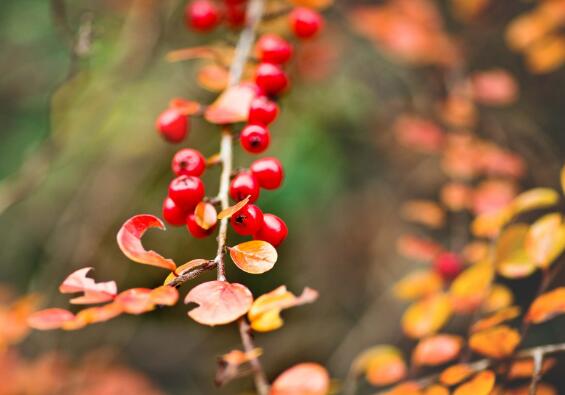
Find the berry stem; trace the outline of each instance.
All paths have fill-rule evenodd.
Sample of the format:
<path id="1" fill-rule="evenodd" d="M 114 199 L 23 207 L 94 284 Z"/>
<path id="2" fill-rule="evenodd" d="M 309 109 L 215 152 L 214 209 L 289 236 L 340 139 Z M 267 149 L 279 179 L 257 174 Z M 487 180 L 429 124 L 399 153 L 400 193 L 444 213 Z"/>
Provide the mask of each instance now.
<path id="1" fill-rule="evenodd" d="M 221 205 L 221 210 L 226 209 L 229 205 L 228 195 L 230 178 L 233 162 L 233 151 L 232 146 L 233 138 L 232 134 L 228 128 L 224 128 L 222 131 L 220 157 L 220 161 L 222 168 L 220 179 L 220 185 L 219 192 L 217 197 Z M 217 238 L 218 244 L 217 254 L 214 260 L 217 265 L 217 279 L 220 281 L 226 281 L 224 259 L 224 254 L 227 238 L 228 222 L 228 218 L 225 218 L 220 221 L 219 233 Z"/>

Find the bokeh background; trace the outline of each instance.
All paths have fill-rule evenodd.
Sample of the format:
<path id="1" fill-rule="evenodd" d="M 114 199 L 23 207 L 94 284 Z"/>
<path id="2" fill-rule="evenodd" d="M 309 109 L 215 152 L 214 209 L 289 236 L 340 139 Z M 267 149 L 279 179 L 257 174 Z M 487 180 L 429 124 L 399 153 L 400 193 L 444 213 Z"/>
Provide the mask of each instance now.
<path id="1" fill-rule="evenodd" d="M 137 213 L 159 214 L 170 178 L 169 161 L 176 149 L 162 141 L 154 131 L 154 120 L 173 96 L 208 101 L 215 97 L 194 83 L 196 62 L 169 63 L 165 59 L 166 52 L 226 36 L 235 39 L 238 35 L 221 30 L 211 37 L 188 32 L 183 23 L 184 2 L 173 0 L 3 0 L 0 4 L 0 263 L 0 281 L 18 294 L 37 292 L 43 295 L 45 305 L 66 307 L 67 299 L 56 292 L 59 282 L 73 269 L 94 265 L 97 280 L 117 280 L 120 289 L 161 284 L 162 271 L 133 264 L 120 253 L 114 238 L 124 220 Z M 275 269 L 259 278 L 228 267 L 229 279 L 247 284 L 256 296 L 284 284 L 297 293 L 306 285 L 321 291 L 318 302 L 286 312 L 284 329 L 257 336 L 257 344 L 264 349 L 263 361 L 270 378 L 290 365 L 305 360 L 322 362 L 336 378 L 344 377 L 354 356 L 368 346 L 384 342 L 408 345 L 398 331 L 403 305 L 392 298 L 391 287 L 414 263 L 399 257 L 394 248 L 396 237 L 406 229 L 397 212 L 403 197 L 435 198 L 443 176 L 436 160 L 397 148 L 389 128 L 393 115 L 418 105 L 431 106 L 442 93 L 434 66 L 400 63 L 355 32 L 355 19 L 348 16 L 351 9 L 362 2 L 342 1 L 326 12 L 328 20 L 325 35 L 301 48 L 290 71 L 293 77 L 293 91 L 282 100 L 282 115 L 272 129 L 274 140 L 269 153 L 281 157 L 287 176 L 282 189 L 261 194 L 260 207 L 286 219 L 290 232 Z M 183 304 L 140 317 L 126 316 L 76 332 L 33 333 L 18 347 L 21 358 L 32 360 L 53 351 L 66 355 L 71 364 L 85 363 L 84 358 L 99 359 L 101 364 L 121 363 L 141 372 L 164 394 L 233 394 L 251 390 L 250 380 L 243 379 L 221 390 L 213 386 L 216 357 L 240 345 L 235 327 L 202 328 L 187 318 Z M 535 1 L 496 2 L 477 23 L 464 23 L 453 16 L 446 1 L 437 2 L 447 22 L 445 28 L 462 42 L 469 70 L 502 67 L 514 74 L 522 93 L 516 103 L 502 109 L 486 109 L 486 116 L 496 120 L 496 130 L 487 125 L 478 132 L 525 156 L 529 170 L 525 185 L 557 186 L 565 145 L 565 74 L 560 66 L 547 73 L 531 73 L 522 56 L 509 49 L 503 35 L 511 20 L 537 6 Z M 165 232 L 149 232 L 145 243 L 177 261 L 214 255 L 214 239 L 196 241 L 182 228 L 170 228 Z M 218 130 L 195 119 L 187 145 L 199 148 L 209 156 L 218 148 Z M 564 340 L 562 319 L 531 332 L 532 344 Z M 215 193 L 219 170 L 212 169 L 204 177 L 210 195 Z M 236 164 L 243 167 L 251 159 L 237 151 Z"/>

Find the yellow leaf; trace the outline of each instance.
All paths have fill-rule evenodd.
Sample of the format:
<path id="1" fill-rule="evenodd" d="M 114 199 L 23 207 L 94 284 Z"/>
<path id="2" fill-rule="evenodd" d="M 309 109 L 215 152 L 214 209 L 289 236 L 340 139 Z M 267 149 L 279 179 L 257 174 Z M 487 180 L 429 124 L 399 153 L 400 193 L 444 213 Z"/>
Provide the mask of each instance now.
<path id="1" fill-rule="evenodd" d="M 213 205 L 207 202 L 200 202 L 196 207 L 194 213 L 195 217 L 194 218 L 197 224 L 202 228 L 206 230 L 210 229 L 216 225 L 217 221 L 217 214 L 216 210 Z"/>
<path id="2" fill-rule="evenodd" d="M 368 382 L 374 385 L 390 385 L 404 378 L 406 374 L 406 366 L 401 352 L 396 347 L 385 345 L 379 345 L 366 350 L 355 359 L 352 366 L 352 370 L 358 375 L 364 373 Z"/>
<path id="3" fill-rule="evenodd" d="M 510 278 L 522 278 L 531 274 L 536 268 L 525 249 L 526 237 L 530 228 L 525 224 L 514 224 L 505 229 L 496 242 L 495 253 L 495 265 L 498 271 L 502 276 Z"/>
<path id="4" fill-rule="evenodd" d="M 420 338 L 434 334 L 445 325 L 451 315 L 451 305 L 448 297 L 444 294 L 437 294 L 412 304 L 405 312 L 402 318 L 402 327 L 406 335 L 413 338 Z"/>
<path id="5" fill-rule="evenodd" d="M 528 254 L 533 263 L 539 267 L 546 268 L 550 266 L 558 256 L 562 253 L 565 248 L 565 226 L 563 223 L 563 217 L 558 213 L 552 213 L 544 216 L 537 220 L 530 228 L 525 241 L 525 247 Z"/>
<path id="6" fill-rule="evenodd" d="M 489 293 L 492 280 L 494 276 L 494 270 L 492 264 L 488 261 L 482 261 L 468 268 L 457 277 L 451 285 L 449 293 L 454 311 L 461 313 L 468 313 L 473 311 L 478 308 Z"/>

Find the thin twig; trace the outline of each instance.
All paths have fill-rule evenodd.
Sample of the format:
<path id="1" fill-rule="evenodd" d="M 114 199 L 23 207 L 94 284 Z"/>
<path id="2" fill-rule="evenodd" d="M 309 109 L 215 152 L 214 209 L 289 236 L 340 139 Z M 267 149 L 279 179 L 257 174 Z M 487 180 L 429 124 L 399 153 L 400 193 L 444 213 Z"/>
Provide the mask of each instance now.
<path id="1" fill-rule="evenodd" d="M 253 371 L 254 375 L 254 379 L 256 388 L 259 395 L 267 395 L 269 392 L 269 386 L 268 381 L 258 358 L 252 358 L 249 362 Z M 245 318 L 241 318 L 239 321 L 239 328 L 240 334 L 242 341 L 243 346 L 246 353 L 251 354 L 255 347 L 252 337 L 251 333 L 251 329 Z"/>
<path id="2" fill-rule="evenodd" d="M 533 355 L 534 368 L 531 382 L 529 392 L 530 395 L 535 395 L 536 393 L 537 385 L 541 378 L 541 374 L 543 362 L 544 354 L 542 349 L 536 349 Z"/>

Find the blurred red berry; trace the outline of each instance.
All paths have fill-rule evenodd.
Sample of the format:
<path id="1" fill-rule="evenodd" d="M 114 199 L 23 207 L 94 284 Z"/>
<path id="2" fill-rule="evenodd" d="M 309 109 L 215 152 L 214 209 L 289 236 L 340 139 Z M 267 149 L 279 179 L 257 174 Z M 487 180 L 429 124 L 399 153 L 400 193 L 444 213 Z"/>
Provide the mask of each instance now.
<path id="1" fill-rule="evenodd" d="M 252 124 L 261 124 L 267 126 L 273 122 L 277 117 L 279 112 L 279 108 L 277 103 L 264 96 L 259 96 L 261 97 L 257 97 L 251 102 L 249 111 L 248 122 Z"/>
<path id="2" fill-rule="evenodd" d="M 264 126 L 255 124 L 256 125 L 247 125 L 242 131 L 240 135 L 240 142 L 243 148 L 247 151 L 251 153 L 260 153 L 264 151 L 268 148 L 270 141 L 270 133 L 268 129 Z"/>
<path id="3" fill-rule="evenodd" d="M 169 185 L 169 197 L 179 206 L 185 210 L 190 211 L 205 197 L 205 188 L 200 178 L 192 176 L 182 175 L 173 179 Z"/>
<path id="4" fill-rule="evenodd" d="M 257 68 L 255 74 L 255 82 L 267 95 L 277 95 L 286 89 L 289 83 L 287 76 L 280 66 L 272 63 L 261 63 Z"/>
<path id="5" fill-rule="evenodd" d="M 248 204 L 231 216 L 230 221 L 231 225 L 235 232 L 241 235 L 251 235 L 255 233 L 259 230 L 262 225 L 263 221 L 263 214 L 261 210 L 256 205 Z"/>
<path id="6" fill-rule="evenodd" d="M 461 271 L 463 267 L 463 262 L 457 254 L 450 252 L 445 252 L 438 254 L 433 263 L 436 272 L 446 279 L 452 279 L 456 277 Z"/>
<path id="7" fill-rule="evenodd" d="M 246 5 L 244 2 L 234 3 L 226 2 L 225 19 L 228 25 L 233 28 L 239 28 L 244 26 L 246 21 Z"/>
<path id="8" fill-rule="evenodd" d="M 176 204 L 170 197 L 166 197 L 163 203 L 162 209 L 162 213 L 165 220 L 168 224 L 175 226 L 180 226 L 185 225 L 188 212 Z"/>
<path id="9" fill-rule="evenodd" d="M 196 0 L 188 4 L 185 10 L 185 20 L 188 27 L 197 31 L 206 32 L 215 28 L 218 24 L 220 20 L 220 14 L 218 9 L 215 4 L 208 0 Z"/>
<path id="10" fill-rule="evenodd" d="M 277 158 L 271 157 L 266 158 L 258 159 L 251 164 L 250 169 L 251 173 L 255 176 L 259 183 L 260 187 L 267 189 L 277 189 L 282 183 L 284 176 L 283 168 L 281 162 Z"/>
<path id="11" fill-rule="evenodd" d="M 186 148 L 178 151 L 173 157 L 171 165 L 173 171 L 177 176 L 184 175 L 194 176 L 199 177 L 205 171 L 206 165 L 206 161 L 203 155 L 199 151 L 192 149 Z"/>
<path id="12" fill-rule="evenodd" d="M 162 137 L 166 140 L 173 143 L 179 143 L 185 138 L 188 133 L 189 122 L 187 116 L 183 114 L 177 109 L 173 108 L 169 108 L 160 114 L 156 122 L 156 128 Z"/>
<path id="13" fill-rule="evenodd" d="M 244 199 L 250 194 L 250 203 L 255 202 L 258 198 L 260 193 L 260 189 L 259 184 L 256 178 L 249 172 L 242 172 L 234 177 L 231 182 L 229 189 L 229 193 L 231 197 L 234 201 L 240 201 Z"/>
<path id="14" fill-rule="evenodd" d="M 280 245 L 286 238 L 288 233 L 288 229 L 284 221 L 277 216 L 272 214 L 263 214 L 263 223 L 259 231 L 254 234 L 253 238 L 257 240 L 261 240 L 266 241 L 276 247 Z"/>
<path id="15" fill-rule="evenodd" d="M 216 227 L 216 224 L 209 229 L 205 229 L 198 225 L 197 221 L 196 223 L 194 212 L 188 215 L 186 221 L 186 225 L 188 230 L 194 238 L 204 238 L 208 236 L 213 233 Z"/>
<path id="16" fill-rule="evenodd" d="M 261 62 L 280 64 L 286 63 L 292 57 L 292 45 L 281 37 L 275 34 L 265 34 L 257 41 L 257 49 L 259 54 L 259 58 Z"/>
<path id="17" fill-rule="evenodd" d="M 290 15 L 290 23 L 293 33 L 298 37 L 304 39 L 313 37 L 323 28 L 323 19 L 320 14 L 310 9 L 301 7 L 296 7 Z"/>

